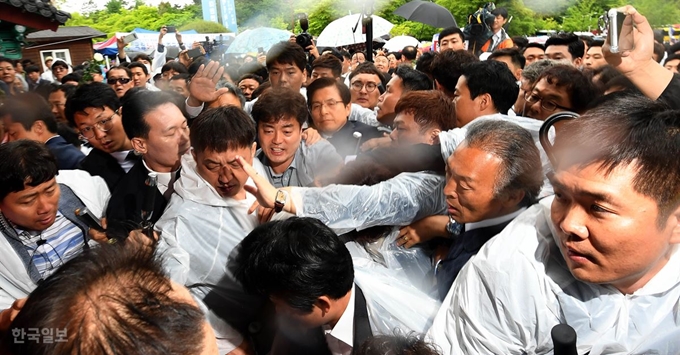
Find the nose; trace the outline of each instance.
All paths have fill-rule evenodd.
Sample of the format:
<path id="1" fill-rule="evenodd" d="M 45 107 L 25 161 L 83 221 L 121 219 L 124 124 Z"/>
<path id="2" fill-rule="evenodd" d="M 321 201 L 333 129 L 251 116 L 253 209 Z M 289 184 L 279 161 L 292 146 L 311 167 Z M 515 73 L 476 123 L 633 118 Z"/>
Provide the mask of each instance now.
<path id="1" fill-rule="evenodd" d="M 52 211 L 55 206 L 54 205 L 54 204 L 48 196 L 42 195 L 41 196 L 38 200 L 38 203 L 36 213 L 39 215 L 43 215 L 48 213 Z"/>
<path id="2" fill-rule="evenodd" d="M 52 105 L 51 108 L 51 112 L 57 117 L 59 117 L 59 112 L 57 108 L 57 105 Z"/>
<path id="3" fill-rule="evenodd" d="M 392 141 L 395 142 L 397 141 L 397 136 L 396 132 L 398 131 L 394 130 L 390 133 L 390 135 L 389 136 Z"/>
<path id="4" fill-rule="evenodd" d="M 282 140 L 283 135 L 277 130 L 276 132 L 275 130 L 273 137 L 272 142 L 276 144 L 280 143 Z"/>
<path id="5" fill-rule="evenodd" d="M 221 169 L 220 169 L 218 177 L 218 182 L 223 185 L 228 183 L 231 179 L 233 175 L 231 170 L 228 165 L 226 165 Z"/>
<path id="6" fill-rule="evenodd" d="M 456 188 L 457 190 L 457 185 L 456 181 L 452 178 L 451 177 L 447 177 L 447 182 L 445 186 L 443 191 L 446 198 L 457 199 Z"/>
<path id="7" fill-rule="evenodd" d="M 94 137 L 98 140 L 100 140 L 107 135 L 106 132 L 105 132 L 101 130 L 97 127 L 93 127 L 93 129 Z"/>
<path id="8" fill-rule="evenodd" d="M 571 238 L 575 237 L 579 239 L 587 239 L 589 234 L 585 222 L 587 218 L 587 214 L 582 208 L 572 205 L 561 207 L 553 210 L 559 226 L 563 233 L 567 235 Z"/>

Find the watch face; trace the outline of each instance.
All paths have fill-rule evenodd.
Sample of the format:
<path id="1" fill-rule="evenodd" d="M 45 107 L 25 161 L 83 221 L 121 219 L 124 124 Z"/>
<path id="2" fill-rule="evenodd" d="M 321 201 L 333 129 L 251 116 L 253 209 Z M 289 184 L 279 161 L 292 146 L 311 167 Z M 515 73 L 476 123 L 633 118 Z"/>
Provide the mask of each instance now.
<path id="1" fill-rule="evenodd" d="M 276 196 L 275 201 L 281 203 L 285 202 L 285 193 L 283 191 L 279 190 L 278 189 Z"/>

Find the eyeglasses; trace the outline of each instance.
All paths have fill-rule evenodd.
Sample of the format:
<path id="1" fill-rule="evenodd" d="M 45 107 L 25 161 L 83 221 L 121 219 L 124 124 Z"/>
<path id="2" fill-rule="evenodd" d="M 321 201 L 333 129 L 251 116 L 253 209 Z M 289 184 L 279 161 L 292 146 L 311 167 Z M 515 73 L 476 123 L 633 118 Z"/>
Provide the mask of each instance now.
<path id="1" fill-rule="evenodd" d="M 53 66 L 52 71 L 66 71 L 67 69 L 67 68 L 59 66 L 55 67 L 54 68 Z"/>
<path id="2" fill-rule="evenodd" d="M 320 103 L 321 102 L 316 102 L 311 105 L 310 109 L 313 113 L 320 110 L 322 106 L 326 106 L 330 109 L 334 107 L 339 104 L 344 103 L 341 101 L 337 101 L 333 99 L 329 99 L 324 102 Z"/>
<path id="3" fill-rule="evenodd" d="M 119 83 L 123 85 L 127 84 L 133 79 L 127 78 L 109 78 L 108 77 L 107 82 L 109 85 L 114 85 L 117 83 Z"/>
<path id="4" fill-rule="evenodd" d="M 546 101 L 541 97 L 528 91 L 525 95 L 525 101 L 530 105 L 532 105 L 539 101 L 541 102 L 541 106 L 544 110 L 552 112 L 559 108 L 563 110 L 571 111 L 573 109 L 563 106 L 561 106 L 551 101 Z"/>
<path id="5" fill-rule="evenodd" d="M 107 132 L 113 128 L 113 124 L 112 120 L 114 116 L 118 114 L 116 110 L 111 116 L 98 122 L 91 126 L 84 127 L 80 129 L 80 135 L 87 139 L 91 139 L 95 136 L 94 132 L 94 128 L 95 128 L 102 132 Z"/>
<path id="6" fill-rule="evenodd" d="M 359 81 L 355 81 L 357 82 L 351 83 L 351 88 L 356 91 L 360 91 L 365 87 L 367 92 L 373 92 L 378 86 L 378 84 L 371 82 L 364 84 Z"/>

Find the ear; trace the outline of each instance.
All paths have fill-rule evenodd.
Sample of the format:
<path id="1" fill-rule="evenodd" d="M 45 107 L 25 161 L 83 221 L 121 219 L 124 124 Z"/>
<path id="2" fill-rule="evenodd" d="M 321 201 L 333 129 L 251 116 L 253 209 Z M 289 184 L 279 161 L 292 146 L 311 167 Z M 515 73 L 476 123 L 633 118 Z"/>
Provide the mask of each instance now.
<path id="1" fill-rule="evenodd" d="M 146 141 L 144 139 L 137 137 L 135 137 L 130 141 L 133 149 L 137 152 L 141 154 L 146 154 L 148 149 L 146 145 Z"/>
<path id="2" fill-rule="evenodd" d="M 483 112 L 489 109 L 494 107 L 494 104 L 491 97 L 489 93 L 485 93 L 480 95 L 474 100 L 479 100 L 478 103 L 480 111 L 481 112 Z"/>
<path id="3" fill-rule="evenodd" d="M 575 58 L 577 59 L 573 60 L 573 65 L 578 68 L 583 64 L 583 58 Z"/>
<path id="4" fill-rule="evenodd" d="M 444 89 L 439 82 L 435 79 L 434 81 L 435 85 L 435 89 L 439 91 L 444 91 Z"/>
<path id="5" fill-rule="evenodd" d="M 519 82 L 520 79 L 521 81 L 521 75 L 523 71 L 521 68 L 518 68 L 515 72 L 515 76 Z"/>
<path id="6" fill-rule="evenodd" d="M 434 129 L 430 132 L 429 143 L 429 144 L 433 145 L 435 144 L 439 144 L 439 135 L 441 132 L 441 130 L 439 129 Z"/>
<path id="7" fill-rule="evenodd" d="M 315 305 L 321 310 L 323 315 L 325 316 L 331 311 L 331 307 L 332 303 L 329 297 L 324 295 L 316 299 Z"/>
<path id="8" fill-rule="evenodd" d="M 249 162 L 252 166 L 252 161 L 255 157 L 257 150 L 257 144 L 258 143 L 254 142 L 251 147 L 251 161 Z"/>
<path id="9" fill-rule="evenodd" d="M 44 134 L 46 130 L 46 126 L 45 123 L 41 120 L 36 120 L 31 127 L 31 131 L 38 135 Z"/>
<path id="10" fill-rule="evenodd" d="M 671 236 L 670 243 L 673 244 L 680 244 L 680 207 L 679 207 L 670 215 L 669 219 L 669 223 L 671 223 Z"/>
<path id="11" fill-rule="evenodd" d="M 510 192 L 505 196 L 504 197 L 502 201 L 501 201 L 504 206 L 505 207 L 509 208 L 517 206 L 522 200 L 525 196 L 525 192 L 520 190 L 515 190 Z"/>

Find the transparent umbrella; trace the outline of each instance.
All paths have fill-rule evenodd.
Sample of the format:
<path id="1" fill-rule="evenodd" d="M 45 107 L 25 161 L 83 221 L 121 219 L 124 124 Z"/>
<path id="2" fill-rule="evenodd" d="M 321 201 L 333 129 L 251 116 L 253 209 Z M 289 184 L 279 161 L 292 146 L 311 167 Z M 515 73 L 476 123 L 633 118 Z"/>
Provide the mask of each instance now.
<path id="1" fill-rule="evenodd" d="M 231 44 L 227 49 L 226 53 L 233 53 L 237 54 L 250 53 L 257 53 L 260 46 L 264 51 L 265 53 L 275 44 L 282 41 L 287 41 L 292 33 L 287 31 L 273 28 L 262 27 L 244 31 L 237 35 Z"/>
<path id="2" fill-rule="evenodd" d="M 354 14 L 343 17 L 332 22 L 324 29 L 317 39 L 316 47 L 337 47 L 366 42 L 366 35 L 362 33 L 361 14 Z M 373 15 L 373 38 L 389 34 L 394 25 L 380 16 Z"/>

